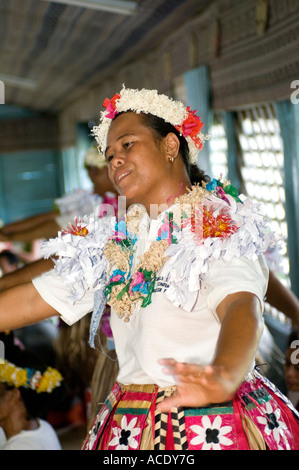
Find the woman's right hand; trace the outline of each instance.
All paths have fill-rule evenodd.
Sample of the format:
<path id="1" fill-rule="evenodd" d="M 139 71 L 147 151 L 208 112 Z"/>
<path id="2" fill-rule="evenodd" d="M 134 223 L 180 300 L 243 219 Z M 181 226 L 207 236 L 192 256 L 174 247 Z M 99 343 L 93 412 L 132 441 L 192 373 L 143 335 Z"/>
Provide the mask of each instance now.
<path id="1" fill-rule="evenodd" d="M 163 359 L 158 362 L 163 366 L 164 373 L 174 376 L 176 386 L 176 390 L 172 395 L 161 402 L 157 406 L 157 411 L 162 412 L 169 412 L 174 407 L 199 407 L 206 406 L 212 403 L 219 403 L 231 400 L 239 385 L 235 381 L 229 372 L 222 367 L 210 365 L 206 366 L 178 362 L 173 359 Z"/>

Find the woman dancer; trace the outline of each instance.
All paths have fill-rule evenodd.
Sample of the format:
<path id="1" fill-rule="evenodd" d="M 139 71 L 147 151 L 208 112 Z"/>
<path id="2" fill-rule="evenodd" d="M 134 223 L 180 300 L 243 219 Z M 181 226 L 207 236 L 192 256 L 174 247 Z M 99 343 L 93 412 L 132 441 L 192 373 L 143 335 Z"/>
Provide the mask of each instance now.
<path id="1" fill-rule="evenodd" d="M 35 279 L 31 285 L 24 285 L 3 293 L 0 298 L 0 324 L 2 329 L 38 320 L 59 312 L 63 320 L 71 324 L 93 309 L 91 324 L 91 345 L 106 303 L 111 306 L 111 324 L 119 365 L 117 383 L 97 415 L 84 444 L 83 449 L 298 449 L 298 417 L 290 402 L 254 369 L 254 358 L 262 329 L 263 302 L 269 274 L 261 253 L 276 242 L 254 205 L 236 192 L 228 182 L 209 181 L 195 164 L 197 154 L 203 144 L 202 123 L 196 113 L 182 104 L 152 90 L 132 90 L 123 88 L 120 93 L 103 103 L 106 109 L 94 134 L 108 162 L 109 176 L 119 194 L 124 197 L 129 208 L 123 221 L 111 217 L 79 221 L 76 227 L 63 233 L 45 246 L 45 256 L 60 255 L 54 271 Z M 9 317 L 3 313 L 13 304 L 14 295 L 22 296 L 22 314 L 11 309 Z"/>

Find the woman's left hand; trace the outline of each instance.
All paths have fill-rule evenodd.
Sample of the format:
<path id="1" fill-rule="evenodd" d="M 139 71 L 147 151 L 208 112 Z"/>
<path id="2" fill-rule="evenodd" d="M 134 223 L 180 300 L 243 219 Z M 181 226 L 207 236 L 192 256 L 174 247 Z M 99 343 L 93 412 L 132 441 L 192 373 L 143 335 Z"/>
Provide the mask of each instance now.
<path id="1" fill-rule="evenodd" d="M 177 388 L 171 397 L 167 398 L 157 405 L 157 411 L 162 412 L 167 412 L 174 407 L 200 407 L 215 403 L 221 403 L 230 400 L 237 389 L 237 385 L 231 376 L 223 367 L 210 365 L 208 366 L 202 366 L 194 364 L 177 362 L 173 359 L 163 359 L 158 362 L 164 366 L 163 372 L 174 377 Z"/>

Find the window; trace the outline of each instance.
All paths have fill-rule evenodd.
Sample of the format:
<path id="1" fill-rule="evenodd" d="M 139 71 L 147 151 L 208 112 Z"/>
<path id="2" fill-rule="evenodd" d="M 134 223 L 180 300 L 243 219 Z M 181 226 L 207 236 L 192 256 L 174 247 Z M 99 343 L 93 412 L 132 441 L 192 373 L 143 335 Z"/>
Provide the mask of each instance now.
<path id="1" fill-rule="evenodd" d="M 288 233 L 285 210 L 284 169 L 284 161 L 283 148 L 279 124 L 275 114 L 274 108 L 270 103 L 260 106 L 241 110 L 236 112 L 236 128 L 240 149 L 240 169 L 246 194 L 254 201 L 262 204 L 264 212 L 269 219 L 269 227 L 286 242 Z M 289 261 L 286 243 L 282 243 L 279 257 L 276 251 L 267 254 L 269 265 L 283 283 L 290 288 L 289 271 Z M 286 321 L 284 316 L 267 305 L 267 310 L 274 316 L 278 317 L 282 321 Z"/>
<path id="2" fill-rule="evenodd" d="M 210 132 L 209 131 L 210 137 L 208 143 L 209 143 L 210 159 L 211 173 L 211 177 L 218 179 L 222 176 L 224 178 L 228 178 L 227 151 L 227 141 L 226 137 L 225 130 L 222 120 L 222 113 L 214 113 L 213 117 L 213 121 Z"/>
<path id="3" fill-rule="evenodd" d="M 259 106 L 240 110 L 235 112 L 235 120 L 237 143 L 239 150 L 239 159 L 238 164 L 241 176 L 240 186 L 243 192 L 255 202 L 261 203 L 263 211 L 269 220 L 269 227 L 283 239 L 282 248 L 279 253 L 275 250 L 266 254 L 270 268 L 274 271 L 284 285 L 290 287 L 289 270 L 289 259 L 286 244 L 288 230 L 285 213 L 284 166 L 283 148 L 279 124 L 275 114 L 274 108 L 270 103 Z M 227 140 L 221 112 L 214 114 L 213 123 L 211 128 L 209 144 L 210 148 L 210 161 L 213 177 L 218 178 L 222 175 L 225 178 L 229 179 L 228 170 Z M 287 321 L 286 317 L 266 303 L 266 312 L 283 322 Z"/>

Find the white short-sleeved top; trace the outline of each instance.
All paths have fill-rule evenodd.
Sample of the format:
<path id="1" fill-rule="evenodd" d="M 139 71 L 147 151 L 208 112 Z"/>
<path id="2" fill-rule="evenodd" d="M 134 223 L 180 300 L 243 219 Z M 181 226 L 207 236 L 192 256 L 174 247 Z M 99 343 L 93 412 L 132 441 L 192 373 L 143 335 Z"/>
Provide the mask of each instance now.
<path id="1" fill-rule="evenodd" d="M 0 443 L 0 450 L 61 450 L 60 442 L 56 433 L 52 426 L 48 422 L 38 418 L 39 428 L 32 430 L 23 430 L 19 433 L 11 437 L 7 441 L 4 432 L 3 437 Z"/>
<path id="2" fill-rule="evenodd" d="M 123 322 L 112 308 L 111 315 L 111 324 L 119 365 L 118 381 L 124 384 L 138 384 L 155 383 L 162 387 L 173 385 L 173 378 L 164 374 L 157 360 L 171 357 L 179 361 L 206 365 L 212 360 L 221 326 L 216 311 L 218 305 L 229 294 L 244 291 L 255 294 L 263 305 L 268 279 L 268 269 L 262 255 L 253 261 L 245 257 L 234 257 L 228 261 L 221 259 L 213 261 L 199 289 L 191 294 L 188 309 L 176 306 L 169 298 L 167 292 L 170 287 L 167 278 L 167 261 L 159 273 L 152 298 L 152 302 L 145 308 L 137 308 L 128 322 Z M 33 280 L 33 284 L 45 301 L 58 311 L 65 322 L 71 325 L 93 309 L 94 295 L 93 289 L 88 289 L 82 299 L 72 304 L 67 300 L 68 294 L 60 279 L 53 270 Z M 135 258 L 141 253 L 148 249 L 156 231 L 157 221 L 152 219 L 148 235 L 137 241 Z"/>

